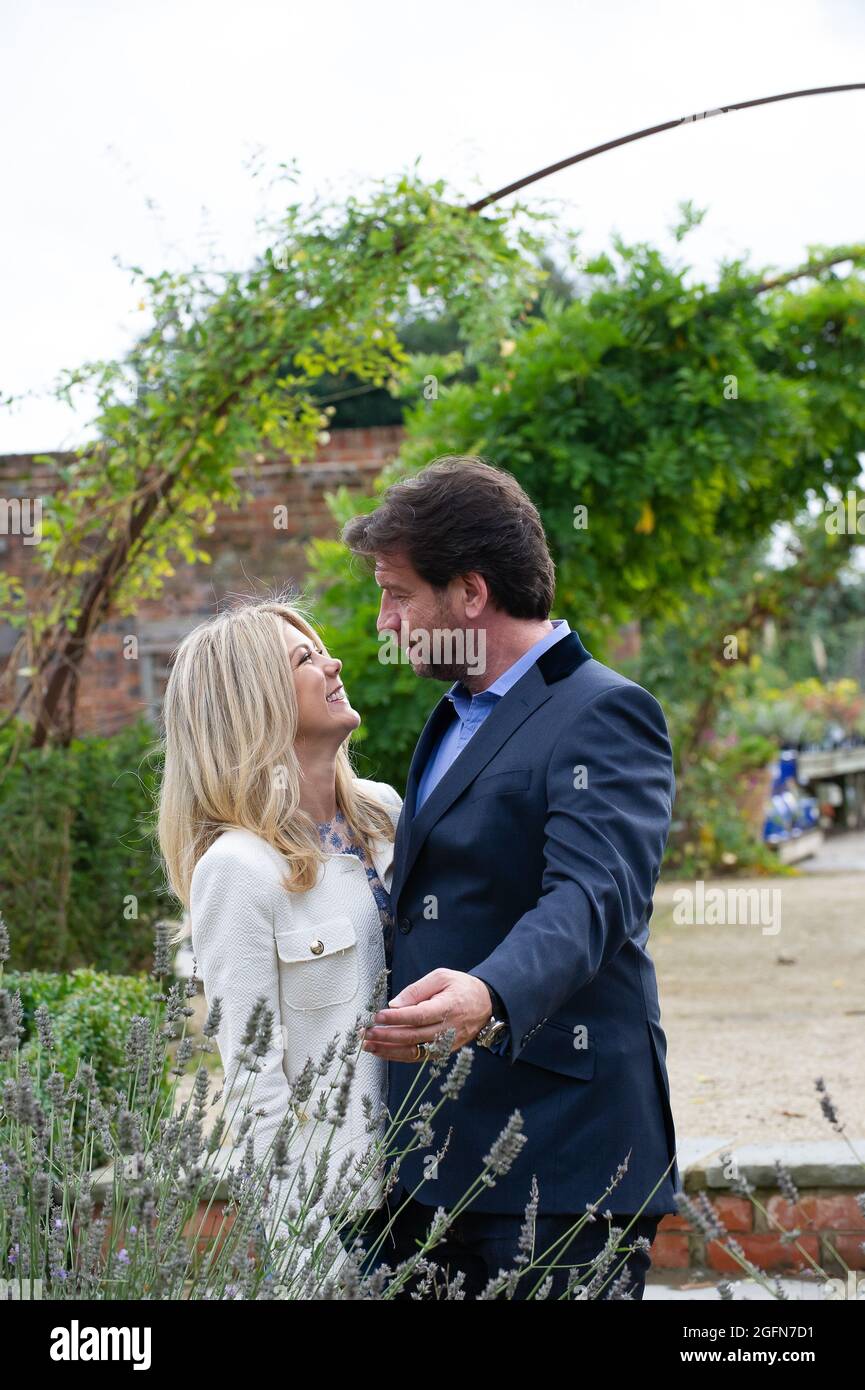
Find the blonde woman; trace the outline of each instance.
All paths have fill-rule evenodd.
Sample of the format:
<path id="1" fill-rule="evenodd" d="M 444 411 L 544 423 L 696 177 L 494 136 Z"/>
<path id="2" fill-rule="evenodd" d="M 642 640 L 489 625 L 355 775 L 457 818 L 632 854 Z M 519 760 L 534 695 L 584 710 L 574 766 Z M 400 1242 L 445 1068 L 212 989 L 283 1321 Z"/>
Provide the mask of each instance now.
<path id="1" fill-rule="evenodd" d="M 308 1177 L 326 1140 L 331 1146 L 324 1160 L 330 1182 L 349 1152 L 361 1157 L 374 1138 L 369 1115 L 383 1115 L 387 1064 L 359 1046 L 347 1048 L 381 978 L 393 925 L 389 899 L 394 833 L 402 800 L 389 785 L 355 778 L 345 744 L 360 721 L 341 680 L 341 662 L 327 652 L 315 630 L 297 610 L 279 599 L 247 601 L 194 628 L 176 651 L 164 701 L 165 765 L 159 812 L 159 838 L 172 889 L 190 913 L 193 950 L 209 1007 L 222 1001 L 217 1041 L 225 1073 L 225 1112 L 235 1134 L 248 1106 L 254 1115 L 252 1134 L 256 1159 L 264 1157 L 282 1120 L 292 1119 L 290 1153 L 305 1155 Z M 273 1018 L 272 1033 L 252 1078 L 247 1067 L 249 1018 L 262 1000 Z M 274 1183 L 276 1223 L 292 1201 L 299 1207 L 298 1183 Z M 380 1175 L 355 1198 L 354 1211 L 381 1205 Z M 313 1117 L 320 1095 L 344 1116 L 336 1128 Z M 292 1087 L 304 1073 L 312 1090 L 302 1104 Z M 329 1053 L 331 1062 L 324 1076 L 310 1069 Z M 242 1146 L 230 1158 L 239 1166 Z"/>

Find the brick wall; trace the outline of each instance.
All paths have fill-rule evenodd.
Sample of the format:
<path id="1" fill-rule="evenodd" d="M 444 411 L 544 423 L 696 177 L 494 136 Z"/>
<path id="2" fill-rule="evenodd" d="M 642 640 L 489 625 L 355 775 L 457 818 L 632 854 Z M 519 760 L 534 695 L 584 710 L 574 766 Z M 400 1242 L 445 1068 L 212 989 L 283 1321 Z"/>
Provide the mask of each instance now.
<path id="1" fill-rule="evenodd" d="M 865 1217 L 856 1200 L 856 1189 L 817 1188 L 803 1191 L 795 1207 L 776 1189 L 757 1189 L 754 1202 L 731 1193 L 711 1196 L 711 1204 L 722 1225 L 740 1246 L 746 1259 L 759 1269 L 774 1273 L 802 1272 L 812 1267 L 811 1260 L 835 1278 L 850 1269 L 865 1270 Z M 697 1268 L 743 1278 L 741 1267 L 724 1243 L 710 1239 L 693 1228 L 683 1215 L 666 1215 L 661 1222 L 651 1251 L 654 1268 L 668 1270 Z"/>
<path id="2" fill-rule="evenodd" d="M 250 468 L 238 468 L 238 479 L 252 496 L 237 511 L 218 507 L 216 522 L 204 545 L 213 558 L 210 565 L 178 565 L 159 599 L 143 603 L 135 616 L 107 622 L 98 632 L 82 668 L 77 731 L 107 734 L 156 709 L 164 682 L 167 657 L 185 631 L 215 611 L 216 603 L 233 594 L 243 594 L 291 584 L 299 588 L 305 579 L 304 545 L 314 537 L 335 536 L 336 529 L 325 501 L 325 492 L 344 486 L 360 494 L 368 491 L 377 475 L 397 451 L 404 431 L 398 425 L 335 431 L 313 460 L 295 467 L 278 458 L 260 459 Z M 0 499 L 50 497 L 58 489 L 57 469 L 34 462 L 34 455 L 0 455 Z M 30 584 L 37 577 L 37 546 L 24 544 L 21 536 L 0 534 L 0 566 Z M 0 665 L 6 660 L 14 637 L 11 628 L 0 629 Z M 131 635 L 137 639 L 138 653 L 134 660 L 125 655 Z M 275 508 L 285 508 L 285 526 L 275 526 Z"/>

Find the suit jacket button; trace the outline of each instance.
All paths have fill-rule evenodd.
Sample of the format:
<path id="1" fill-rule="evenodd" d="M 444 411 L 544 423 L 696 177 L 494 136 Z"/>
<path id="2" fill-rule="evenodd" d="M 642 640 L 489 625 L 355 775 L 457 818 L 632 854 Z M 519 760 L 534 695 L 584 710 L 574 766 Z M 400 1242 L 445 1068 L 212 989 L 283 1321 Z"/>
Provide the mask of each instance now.
<path id="1" fill-rule="evenodd" d="M 412 923 L 410 917 L 405 917 L 399 920 L 399 929 L 401 933 L 408 934 L 412 928 Z"/>

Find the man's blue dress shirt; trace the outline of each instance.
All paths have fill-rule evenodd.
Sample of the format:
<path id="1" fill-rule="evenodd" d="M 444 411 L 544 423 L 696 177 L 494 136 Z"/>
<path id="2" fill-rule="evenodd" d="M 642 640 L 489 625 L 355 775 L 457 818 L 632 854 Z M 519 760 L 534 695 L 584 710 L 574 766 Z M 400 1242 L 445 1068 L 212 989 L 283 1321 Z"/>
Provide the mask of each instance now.
<path id="1" fill-rule="evenodd" d="M 498 702 L 536 662 L 542 654 L 571 631 L 566 619 L 555 619 L 553 623 L 553 631 L 546 634 L 505 671 L 485 690 L 472 696 L 460 680 L 447 692 L 458 717 L 445 731 L 432 753 L 420 778 L 415 813 L 419 811 L 434 788 Z"/>
<path id="2" fill-rule="evenodd" d="M 571 631 L 566 619 L 554 619 L 553 630 L 540 639 L 502 674 L 485 690 L 473 695 L 460 681 L 456 682 L 447 693 L 458 717 L 446 729 L 432 753 L 420 777 L 415 812 L 418 812 L 435 787 L 501 699 L 545 652 Z M 510 1035 L 508 1030 L 491 1050 L 503 1056 L 509 1049 Z"/>

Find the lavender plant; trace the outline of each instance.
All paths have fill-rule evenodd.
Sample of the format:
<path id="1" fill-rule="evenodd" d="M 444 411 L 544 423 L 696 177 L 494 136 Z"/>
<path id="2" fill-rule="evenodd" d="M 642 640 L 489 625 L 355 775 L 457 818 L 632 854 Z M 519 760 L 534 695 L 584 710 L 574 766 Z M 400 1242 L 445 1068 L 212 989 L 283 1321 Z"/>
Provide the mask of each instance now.
<path id="1" fill-rule="evenodd" d="M 153 968 L 155 1014 L 131 1017 L 126 1038 L 127 1079 L 106 1104 L 89 1060 L 81 1058 L 71 1083 L 57 1070 L 50 1008 L 38 1011 L 38 1048 L 22 1056 L 20 993 L 2 987 L 3 962 L 9 955 L 8 932 L 0 916 L 0 1244 L 6 1274 L 22 1297 L 32 1296 L 38 1279 L 41 1298 L 151 1300 L 464 1298 L 461 1273 L 450 1280 L 432 1256 L 457 1216 L 509 1169 L 526 1143 L 521 1115 L 515 1111 L 481 1163 L 478 1177 L 451 1211 L 436 1207 L 425 1239 L 409 1260 L 368 1271 L 397 1213 L 375 1238 L 367 1237 L 371 1192 L 384 1198 L 395 1186 L 404 1154 L 435 1144 L 435 1124 L 459 1095 L 471 1069 L 471 1048 L 452 1054 L 453 1030 L 443 1032 L 396 1116 L 364 1099 L 370 1142 L 361 1154 L 352 1149 L 334 1164 L 365 1023 L 385 995 L 384 975 L 355 1026 L 293 1080 L 287 1113 L 264 1152 L 256 1142 L 255 1080 L 275 1022 L 262 1000 L 253 1009 L 244 1038 L 243 1075 L 214 1095 L 207 1062 L 219 1024 L 221 1002 L 214 998 L 200 1040 L 188 1031 L 197 980 L 173 982 L 167 930 L 159 924 Z M 481 1298 L 548 1298 L 552 1282 L 547 1266 L 562 1259 L 585 1223 L 593 1220 L 628 1168 L 626 1159 L 604 1192 L 554 1247 L 536 1249 L 537 1185 L 533 1182 L 514 1266 L 491 1279 Z M 604 1250 L 588 1268 L 575 1269 L 562 1299 L 630 1298 L 625 1262 L 636 1245 L 614 1226 Z M 331 1073 L 335 1074 L 309 1115 L 306 1110 L 318 1079 Z M 94 1172 L 94 1153 L 112 1157 L 106 1169 Z M 192 1075 L 188 1098 L 178 1096 L 179 1082 Z M 447 1141 L 434 1154 L 444 1161 Z"/>

